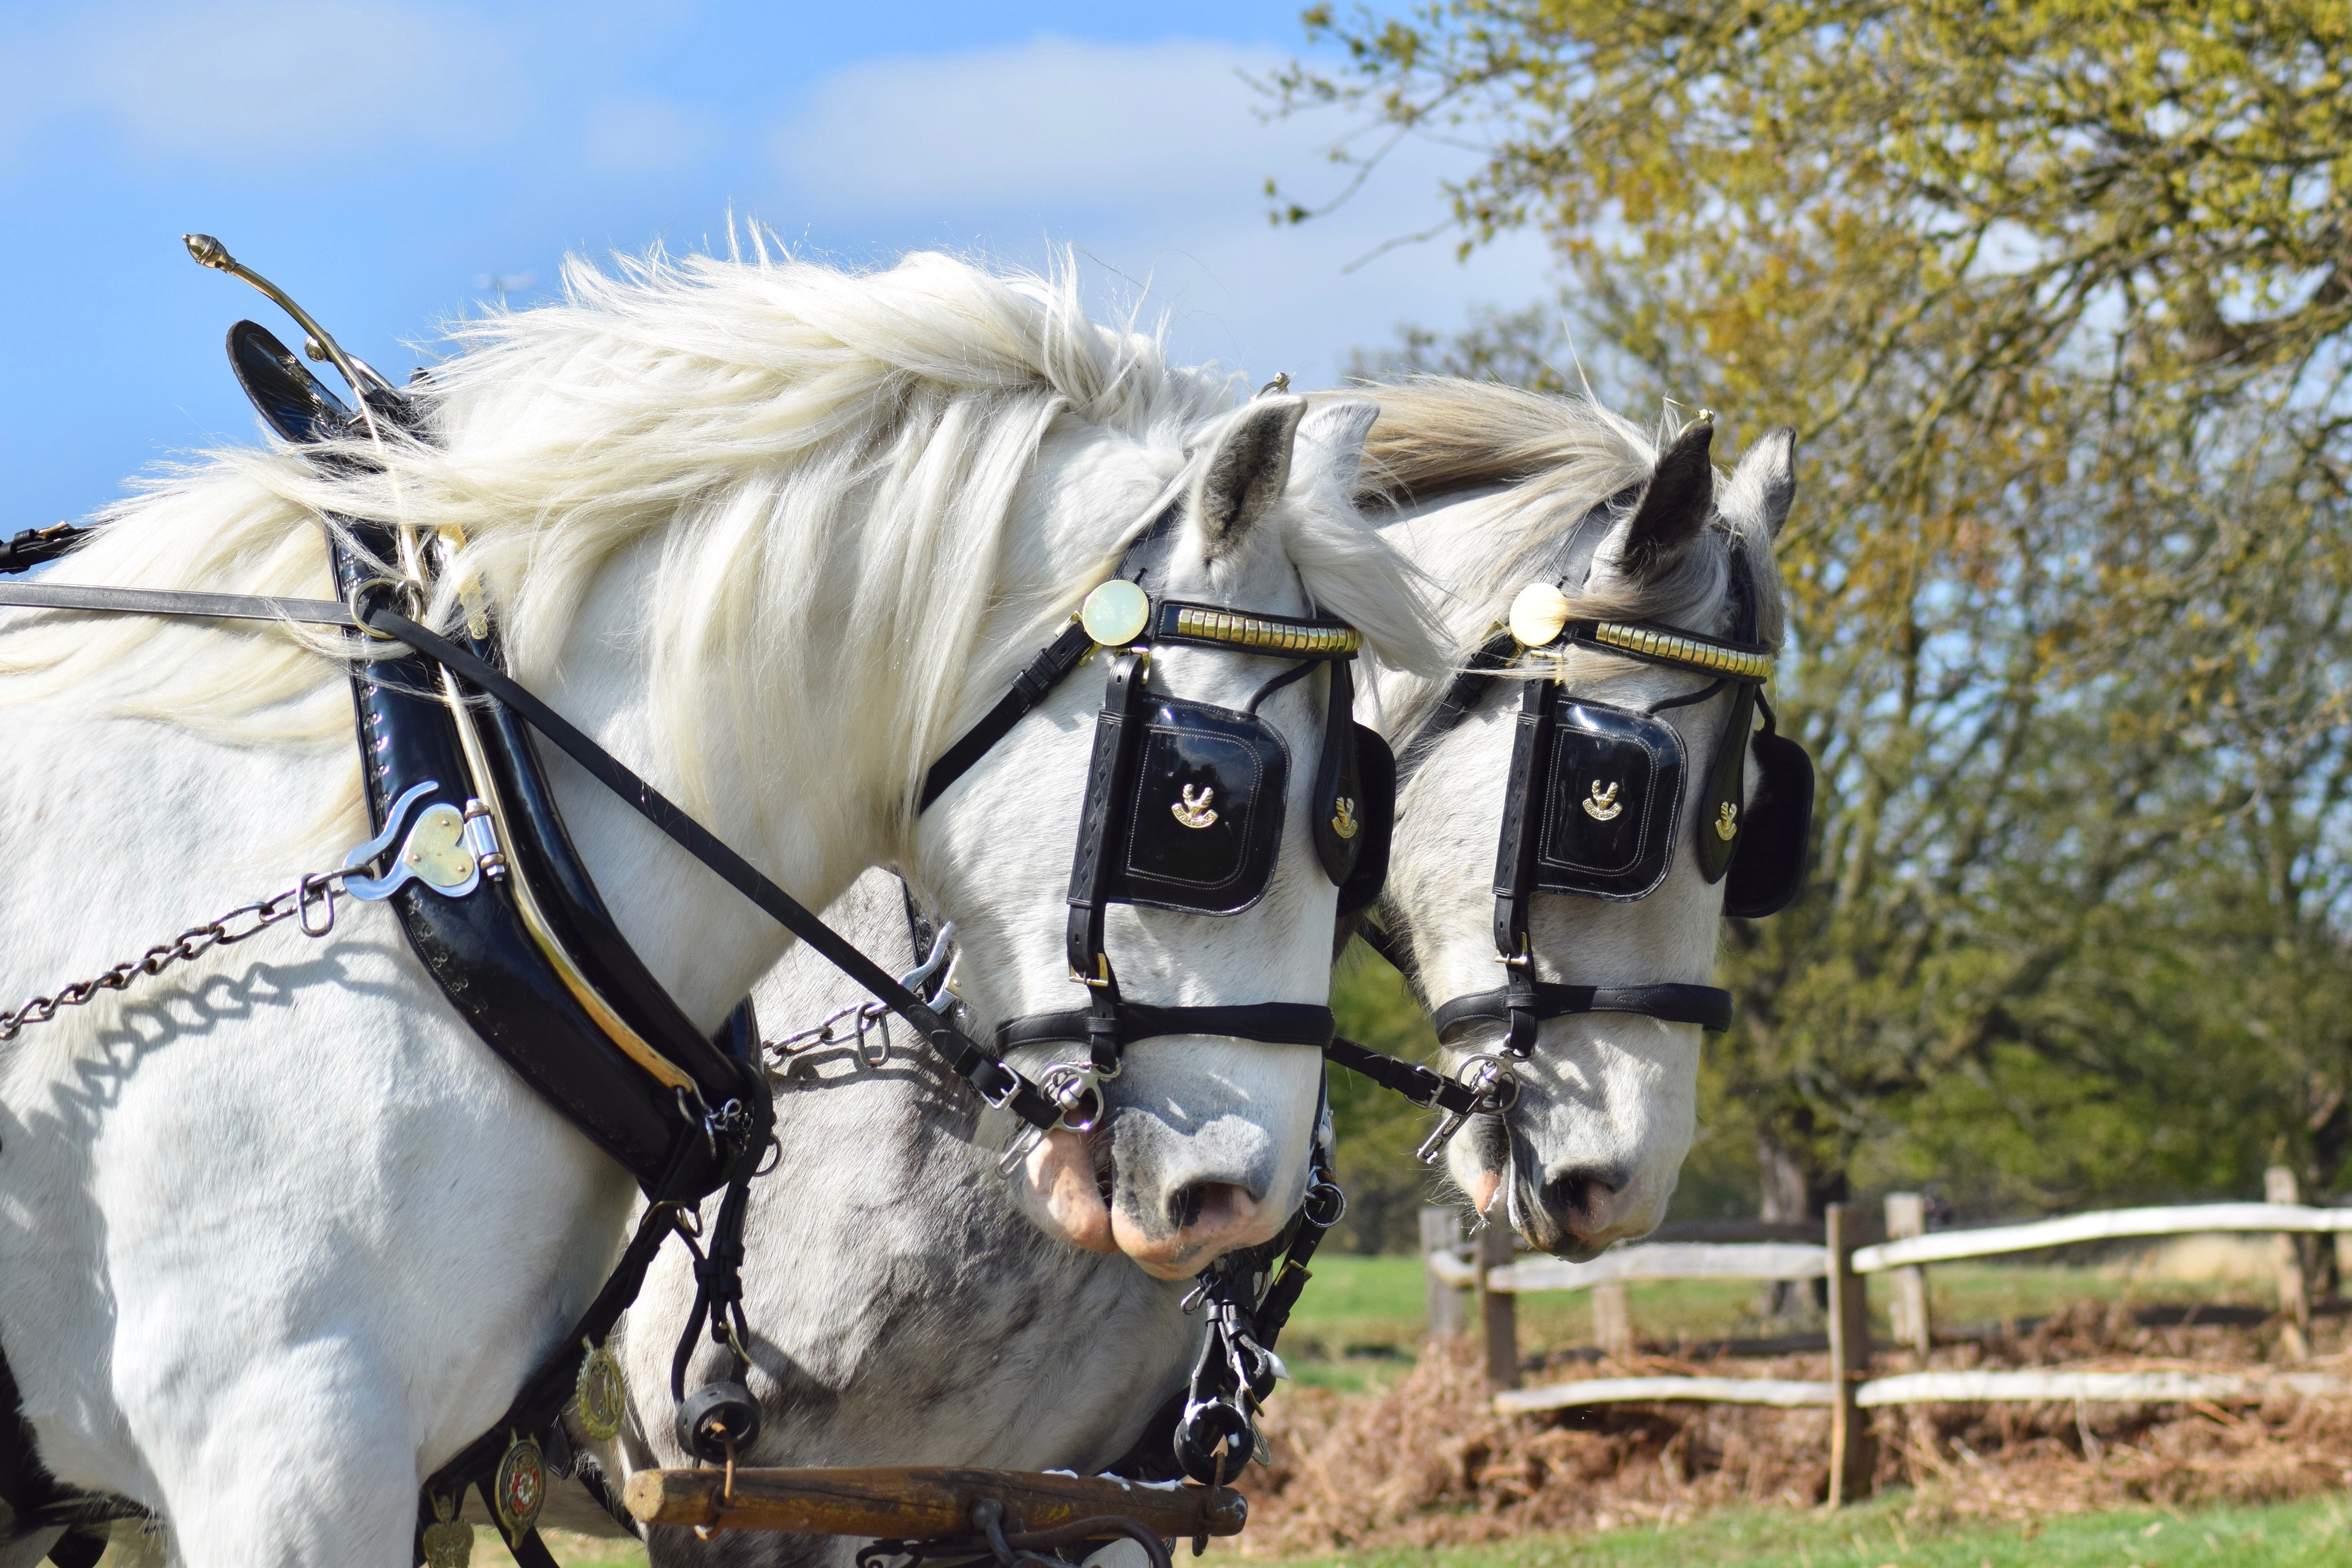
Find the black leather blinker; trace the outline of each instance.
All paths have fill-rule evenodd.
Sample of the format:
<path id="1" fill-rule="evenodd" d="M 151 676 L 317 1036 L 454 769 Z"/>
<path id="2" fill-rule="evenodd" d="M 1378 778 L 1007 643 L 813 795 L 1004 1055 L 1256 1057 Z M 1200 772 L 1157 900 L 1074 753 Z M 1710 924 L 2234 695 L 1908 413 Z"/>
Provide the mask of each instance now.
<path id="1" fill-rule="evenodd" d="M 1540 833 L 1535 858 L 1535 885 L 1539 890 L 1618 900 L 1639 899 L 1654 890 L 1668 871 L 1686 770 L 1683 740 L 1671 724 L 1650 714 L 1564 699 L 1556 703 L 1544 783 Z"/>

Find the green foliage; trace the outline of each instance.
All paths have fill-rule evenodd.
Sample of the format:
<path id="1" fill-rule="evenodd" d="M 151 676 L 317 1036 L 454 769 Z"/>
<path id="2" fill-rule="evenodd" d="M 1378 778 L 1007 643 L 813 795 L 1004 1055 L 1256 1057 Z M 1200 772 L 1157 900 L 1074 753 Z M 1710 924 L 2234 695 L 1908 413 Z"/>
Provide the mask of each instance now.
<path id="1" fill-rule="evenodd" d="M 1271 85 L 1289 110 L 1328 106 L 1382 130 L 1471 142 L 1487 155 L 1477 173 L 1442 192 L 1466 247 L 1516 226 L 1540 227 L 1576 281 L 1570 306 L 1627 402 L 1670 395 L 1801 429 L 1803 495 L 1780 547 L 1793 627 L 1775 700 L 1822 770 L 1813 895 L 1785 916 L 1731 929 L 1723 969 L 1741 1021 L 1708 1055 L 1698 1171 L 1711 1190 L 1782 1172 L 1817 1203 L 1853 1183 L 1939 1181 L 1968 1208 L 2010 1210 L 2130 1196 L 2250 1190 L 2265 1161 L 2289 1155 L 2324 1184 L 2352 1149 L 2347 935 L 2352 783 L 2352 10 L 2336 0 L 2272 5 L 1638 3 L 1634 0 L 1452 0 L 1395 16 L 1318 7 L 1307 19 L 1347 50 L 1335 73 L 1295 67 Z M 1423 332 L 1384 361 L 1561 387 L 1562 321 L 1544 310 L 1487 317 L 1452 341 Z"/>
<path id="2" fill-rule="evenodd" d="M 1418 1251 L 1418 1211 L 1423 1205 L 1448 1201 L 1456 1194 L 1439 1192 L 1440 1175 L 1418 1164 L 1413 1152 L 1431 1128 L 1432 1119 L 1399 1096 L 1333 1065 L 1326 1068 L 1337 1139 L 1338 1175 L 1349 1200 L 1348 1214 L 1327 1244 L 1360 1253 Z M 1335 974 L 1333 1004 L 1339 1035 L 1380 1051 L 1418 1061 L 1433 1060 L 1437 1042 L 1427 1016 L 1400 975 L 1360 943 L 1351 943 Z"/>

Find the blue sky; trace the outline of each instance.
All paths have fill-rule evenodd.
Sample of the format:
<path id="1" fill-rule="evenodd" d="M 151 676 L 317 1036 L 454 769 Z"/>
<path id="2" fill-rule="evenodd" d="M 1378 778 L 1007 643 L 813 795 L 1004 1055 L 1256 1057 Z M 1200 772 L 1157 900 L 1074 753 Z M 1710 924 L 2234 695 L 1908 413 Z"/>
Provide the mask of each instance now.
<path id="1" fill-rule="evenodd" d="M 346 0 L 30 5 L 0 0 L 0 276 L 15 306 L 0 395 L 0 532 L 89 512 L 142 468 L 192 447 L 258 438 L 220 354 L 226 326 L 248 314 L 291 336 L 257 295 L 186 261 L 178 235 L 207 231 L 302 299 L 353 350 L 397 377 L 440 322 L 482 303 L 479 278 L 530 279 L 514 303 L 545 290 L 566 253 L 700 247 L 735 214 L 765 221 L 802 252 L 865 267 L 928 247 L 1038 267 L 1055 245 L 1074 246 L 1098 305 L 1168 310 L 1183 355 L 1328 385 L 1351 346 L 1385 344 L 1400 321 L 1450 327 L 1475 302 L 1523 305 L 1545 288 L 1540 246 L 1513 239 L 1459 264 L 1447 239 L 1367 255 L 1439 216 L 1438 181 L 1463 166 L 1460 153 L 1412 145 L 1334 217 L 1286 230 L 1267 225 L 1261 186 L 1269 174 L 1311 197 L 1338 188 L 1323 153 L 1348 127 L 1328 115 L 1267 125 L 1243 75 L 1274 68 L 1304 47 L 1295 4 L 667 4 L 599 0 L 499 5 Z"/>

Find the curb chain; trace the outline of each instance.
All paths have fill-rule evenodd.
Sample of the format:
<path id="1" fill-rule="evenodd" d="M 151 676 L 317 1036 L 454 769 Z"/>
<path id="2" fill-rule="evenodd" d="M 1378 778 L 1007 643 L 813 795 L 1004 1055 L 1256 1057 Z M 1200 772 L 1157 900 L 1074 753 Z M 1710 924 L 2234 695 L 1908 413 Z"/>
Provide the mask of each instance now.
<path id="1" fill-rule="evenodd" d="M 148 950 L 139 958 L 120 963 L 96 977 L 68 984 L 53 994 L 31 996 L 12 1012 L 0 1013 L 0 1043 L 14 1039 L 25 1026 L 51 1021 L 61 1008 L 86 1005 L 102 992 L 128 990 L 137 979 L 159 976 L 174 964 L 193 961 L 215 948 L 237 943 L 287 920 L 297 919 L 305 936 L 317 940 L 332 931 L 336 915 L 335 900 L 344 873 L 305 874 L 295 885 L 269 898 L 236 907 Z"/>

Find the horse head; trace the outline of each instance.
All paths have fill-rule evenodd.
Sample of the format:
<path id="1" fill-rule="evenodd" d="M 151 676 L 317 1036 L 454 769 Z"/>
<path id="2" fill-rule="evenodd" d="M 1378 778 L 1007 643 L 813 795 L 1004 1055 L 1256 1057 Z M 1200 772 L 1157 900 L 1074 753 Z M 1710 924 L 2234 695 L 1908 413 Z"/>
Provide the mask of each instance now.
<path id="1" fill-rule="evenodd" d="M 1422 498 L 1385 531 L 1452 595 L 1461 662 L 1486 668 L 1452 687 L 1384 679 L 1381 700 L 1402 716 L 1402 790 L 1383 915 L 1424 997 L 1436 1006 L 1446 1069 L 1509 1079 L 1447 1144 L 1446 1168 L 1481 1213 L 1507 1219 L 1536 1247 L 1576 1258 L 1656 1227 L 1694 1135 L 1702 1016 L 1721 1011 L 1720 993 L 1706 992 L 1721 916 L 1761 907 L 1750 885 L 1771 860 L 1792 888 L 1801 847 L 1764 842 L 1791 831 L 1785 808 L 1747 829 L 1765 773 L 1748 750 L 1794 744 L 1748 733 L 1767 654 L 1684 641 L 1681 652 L 1748 672 L 1747 683 L 1683 663 L 1630 658 L 1601 644 L 1613 626 L 1664 627 L 1753 648 L 1776 648 L 1783 633 L 1772 546 L 1793 498 L 1792 434 L 1779 431 L 1755 445 L 1720 487 L 1706 455 L 1712 427 L 1696 424 L 1660 450 L 1628 424 L 1590 405 L 1450 382 L 1398 387 L 1371 443 L 1391 478 Z M 1477 468 L 1444 438 L 1473 404 L 1482 409 L 1475 446 L 1517 467 Z M 1518 1020 L 1528 1051 L 1514 1058 L 1507 994 L 1514 968 L 1544 1005 Z M 1524 834 L 1506 839 L 1515 769 L 1523 776 Z M 1493 631 L 1517 600 L 1512 637 Z M 1528 700 L 1549 681 L 1550 708 Z M 1623 645 L 1672 649 L 1632 635 Z M 1510 845 L 1528 858 L 1515 874 Z"/>
<path id="2" fill-rule="evenodd" d="M 1266 620 L 1257 643 L 1159 638 L 1141 658 L 1110 637 L 921 815 L 906 872 L 960 927 L 963 1001 L 991 1026 L 1112 1005 L 1138 1009 L 1238 1009 L 1248 1018 L 1181 1014 L 1138 1023 L 1108 1064 L 1076 1026 L 1013 1031 L 1013 1062 L 1062 1091 L 1073 1112 L 1049 1134 L 1020 1134 L 1004 1158 L 1024 1212 L 1050 1236 L 1097 1252 L 1122 1252 L 1160 1279 L 1185 1278 L 1225 1252 L 1273 1238 L 1301 1201 L 1320 1108 L 1321 1054 L 1297 1024 L 1326 1002 L 1338 887 L 1317 846 L 1318 781 L 1328 746 L 1355 743 L 1348 723 L 1327 724 L 1334 663 L 1297 658 L 1300 632 Z M 1421 632 L 1403 584 L 1411 576 L 1349 500 L 1371 405 L 1265 396 L 1202 429 L 1144 538 L 1152 560 L 1141 577 L 1156 617 L 1175 600 L 1232 616 L 1339 617 L 1411 658 Z M 1045 532 L 1076 526 L 1084 486 L 1040 489 Z M 1150 734 L 1124 762 L 1107 737 L 1118 705 Z M 1093 857 L 1124 865 L 1131 885 L 1089 884 Z M 1122 680 L 1142 683 L 1141 696 L 1117 697 Z"/>

